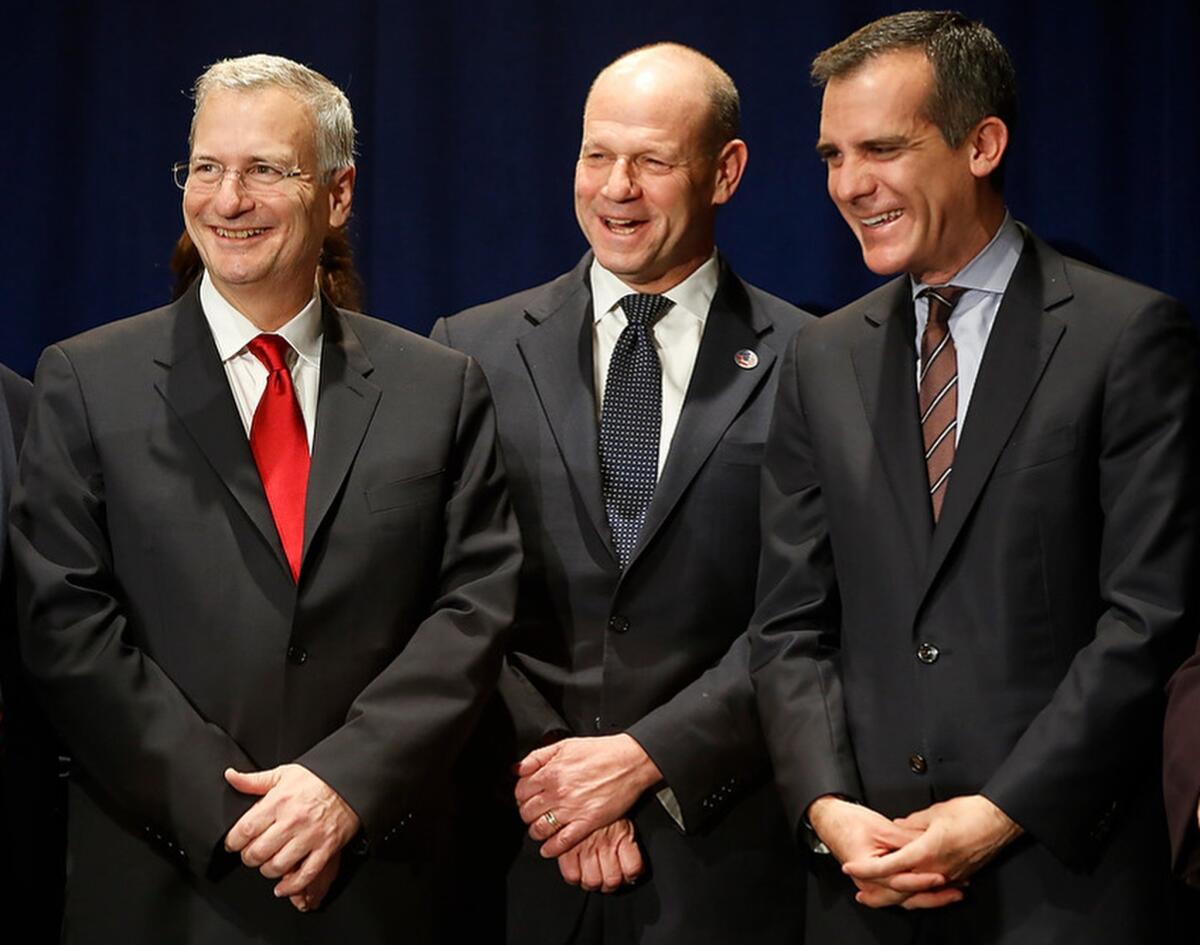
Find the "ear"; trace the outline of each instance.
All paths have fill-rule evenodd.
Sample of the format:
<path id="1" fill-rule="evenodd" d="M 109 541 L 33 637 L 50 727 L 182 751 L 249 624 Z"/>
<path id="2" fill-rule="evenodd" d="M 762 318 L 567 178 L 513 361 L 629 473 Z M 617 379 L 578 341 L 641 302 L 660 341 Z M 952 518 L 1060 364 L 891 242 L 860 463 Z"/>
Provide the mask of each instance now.
<path id="1" fill-rule="evenodd" d="M 717 156 L 714 191 L 712 201 L 713 205 L 720 205 L 729 201 L 738 187 L 748 161 L 748 150 L 745 142 L 740 139 L 733 139 L 725 144 Z"/>
<path id="2" fill-rule="evenodd" d="M 980 179 L 986 178 L 997 169 L 1007 148 L 1009 134 L 1006 124 L 997 116 L 988 116 L 979 122 L 969 135 L 966 143 L 969 150 L 970 170 L 973 176 Z"/>
<path id="3" fill-rule="evenodd" d="M 356 170 L 353 166 L 339 169 L 335 172 L 329 183 L 329 228 L 337 228 L 343 226 L 347 221 L 350 214 Z"/>

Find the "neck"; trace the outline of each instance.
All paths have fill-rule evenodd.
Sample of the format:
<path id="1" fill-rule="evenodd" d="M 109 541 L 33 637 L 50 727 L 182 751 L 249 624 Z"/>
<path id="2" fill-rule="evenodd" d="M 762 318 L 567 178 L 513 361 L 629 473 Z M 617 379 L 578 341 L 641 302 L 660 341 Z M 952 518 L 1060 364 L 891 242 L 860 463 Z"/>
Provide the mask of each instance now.
<path id="1" fill-rule="evenodd" d="M 963 231 L 953 241 L 957 250 L 952 261 L 926 272 L 911 273 L 918 281 L 927 285 L 939 285 L 948 283 L 982 251 L 994 237 L 1002 224 L 1005 216 L 1005 205 L 997 194 L 995 199 L 985 201 L 978 206 L 975 214 Z"/>
<path id="2" fill-rule="evenodd" d="M 636 283 L 622 276 L 618 276 L 625 284 L 639 293 L 650 294 L 663 294 L 678 286 L 692 275 L 705 263 L 711 258 L 714 246 L 710 244 L 706 251 L 686 263 L 641 284 Z"/>
<path id="3" fill-rule="evenodd" d="M 313 297 L 312 280 L 305 285 L 297 283 L 290 287 L 290 291 L 282 291 L 276 287 L 260 287 L 256 289 L 247 286 L 227 285 L 213 280 L 213 285 L 223 298 L 242 314 L 262 332 L 275 332 L 298 314 Z"/>

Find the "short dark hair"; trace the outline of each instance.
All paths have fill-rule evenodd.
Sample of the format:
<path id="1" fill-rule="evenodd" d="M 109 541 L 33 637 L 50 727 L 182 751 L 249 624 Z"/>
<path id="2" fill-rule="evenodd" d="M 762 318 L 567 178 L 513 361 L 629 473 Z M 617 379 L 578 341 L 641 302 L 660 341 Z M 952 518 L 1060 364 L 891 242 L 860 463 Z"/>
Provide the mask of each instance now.
<path id="1" fill-rule="evenodd" d="M 820 53 L 813 61 L 811 75 L 817 85 L 823 87 L 832 79 L 849 75 L 870 60 L 885 53 L 909 49 L 921 49 L 932 67 L 933 87 L 925 107 L 926 116 L 937 126 L 948 146 L 958 148 L 982 119 L 996 115 L 1012 130 L 1017 110 L 1015 69 L 1005 48 L 989 28 L 954 11 L 918 11 L 904 12 L 877 19 Z"/>

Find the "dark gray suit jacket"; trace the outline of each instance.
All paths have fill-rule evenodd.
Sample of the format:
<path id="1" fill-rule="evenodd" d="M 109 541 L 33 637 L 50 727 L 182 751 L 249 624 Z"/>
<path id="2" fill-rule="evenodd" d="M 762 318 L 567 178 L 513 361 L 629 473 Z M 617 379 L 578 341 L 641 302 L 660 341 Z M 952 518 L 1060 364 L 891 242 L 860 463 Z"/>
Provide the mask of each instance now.
<path id="1" fill-rule="evenodd" d="M 895 280 L 815 325 L 788 354 L 766 462 L 762 583 L 752 634 L 758 703 L 793 827 L 815 796 L 832 792 L 854 796 L 890 817 L 959 795 L 983 792 L 1029 832 L 974 877 L 963 904 L 922 916 L 861 908 L 829 857 L 815 858 L 810 942 L 1166 942 L 1165 830 L 1155 779 L 1164 681 L 1195 633 L 1191 594 L 1197 545 L 1196 350 L 1193 328 L 1179 305 L 1168 297 L 1069 259 L 1029 235 L 999 311 L 976 382 L 940 521 L 933 527 L 917 415 L 913 314 L 908 278 Z"/>
<path id="2" fill-rule="evenodd" d="M 61 921 L 62 884 L 65 859 L 65 793 L 59 776 L 58 743 L 22 673 L 16 623 L 15 584 L 7 539 L 8 500 L 17 474 L 17 457 L 24 433 L 33 386 L 26 380 L 0 364 L 0 575 L 0 705 L 4 709 L 0 730 L 0 909 L 5 929 L 33 945 L 58 941 Z"/>
<path id="3" fill-rule="evenodd" d="M 680 831 L 652 795 L 635 807 L 633 817 L 650 875 L 635 887 L 604 899 L 604 908 L 641 942 L 794 942 L 799 932 L 800 875 L 772 789 L 749 681 L 744 631 L 752 610 L 759 542 L 758 478 L 781 352 L 809 315 L 739 280 L 724 263 L 678 426 L 634 555 L 624 573 L 616 564 L 601 498 L 593 369 L 589 254 L 570 272 L 546 284 L 438 322 L 433 336 L 478 358 L 492 386 L 513 499 L 526 551 L 517 623 L 502 688 L 515 741 L 506 761 L 559 736 L 631 733 L 659 766 L 681 805 L 688 834 Z M 585 905 L 586 894 L 563 883 L 553 861 L 542 861 L 527 840 L 509 877 L 509 941 L 548 944 L 565 940 Z M 742 349 L 757 352 L 757 366 L 744 370 L 734 359 Z"/>
<path id="4" fill-rule="evenodd" d="M 28 618 L 22 630 L 27 665 L 78 765 L 70 797 L 67 940 L 75 942 L 379 942 L 431 940 L 432 865 L 428 834 L 436 832 L 436 792 L 495 680 L 514 605 L 520 549 L 495 445 L 493 414 L 482 373 L 471 360 L 400 329 L 323 303 L 324 337 L 301 577 L 293 584 L 226 377 L 194 290 L 170 306 L 108 325 L 47 349 L 38 367 L 35 397 L 14 505 L 12 538 Z M 271 896 L 270 883 L 221 853 L 221 838 L 250 803 L 223 783 L 224 768 L 260 769 L 291 761 L 305 765 L 338 791 L 363 820 L 364 839 L 343 855 L 342 877 L 323 910 L 303 916 Z"/>

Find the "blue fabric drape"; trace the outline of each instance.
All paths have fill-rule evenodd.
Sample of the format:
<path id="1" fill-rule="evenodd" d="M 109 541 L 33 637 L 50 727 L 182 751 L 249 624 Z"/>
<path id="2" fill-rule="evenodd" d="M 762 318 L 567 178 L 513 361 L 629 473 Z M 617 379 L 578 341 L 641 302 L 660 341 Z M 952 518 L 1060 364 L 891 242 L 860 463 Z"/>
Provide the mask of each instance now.
<path id="1" fill-rule="evenodd" d="M 349 91 L 360 129 L 360 171 L 352 230 L 371 312 L 424 332 L 437 316 L 545 280 L 573 264 L 584 246 L 572 212 L 571 184 L 583 100 L 592 77 L 604 63 L 630 47 L 669 37 L 695 46 L 720 61 L 740 85 L 750 157 L 747 178 L 720 223 L 719 243 L 745 278 L 820 312 L 849 301 L 880 281 L 864 269 L 853 239 L 824 193 L 824 172 L 814 153 L 820 98 L 806 76 L 813 54 L 869 19 L 904 8 L 904 4 L 847 0 L 832 3 L 693 0 L 689 3 L 465 2 L 323 3 L 262 0 L 252 5 L 68 2 L 10 4 L 6 9 L 9 53 L 5 58 L 7 131 L 0 149 L 6 185 L 0 358 L 27 374 L 44 345 L 80 330 L 166 301 L 171 281 L 166 262 L 182 223 L 169 165 L 185 156 L 191 102 L 185 93 L 196 74 L 215 58 L 259 51 L 279 52 L 313 65 Z M 1144 3 L 978 1 L 960 7 L 990 25 L 1011 50 L 1019 74 L 1022 111 L 1010 154 L 1007 191 L 1012 212 L 1060 248 L 1175 294 L 1200 316 L 1200 237 L 1192 217 L 1199 208 L 1200 8 L 1191 0 Z"/>

